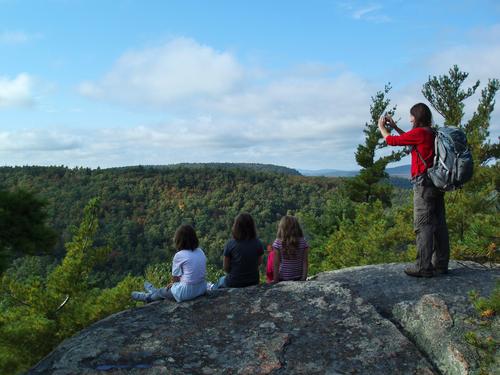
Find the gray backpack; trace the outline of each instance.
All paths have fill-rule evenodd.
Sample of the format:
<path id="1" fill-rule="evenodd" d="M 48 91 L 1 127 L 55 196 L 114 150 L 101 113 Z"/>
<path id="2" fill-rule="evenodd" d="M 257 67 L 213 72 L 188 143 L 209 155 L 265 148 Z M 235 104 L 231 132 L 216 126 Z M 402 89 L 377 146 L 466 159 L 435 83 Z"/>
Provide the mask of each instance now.
<path id="1" fill-rule="evenodd" d="M 472 155 L 467 146 L 467 141 L 465 133 L 458 127 L 439 127 L 435 133 L 435 154 L 433 166 L 427 169 L 427 175 L 433 183 L 435 187 L 443 191 L 451 191 L 459 188 L 473 176 L 473 162 Z M 417 150 L 417 153 L 426 166 L 425 161 Z"/>

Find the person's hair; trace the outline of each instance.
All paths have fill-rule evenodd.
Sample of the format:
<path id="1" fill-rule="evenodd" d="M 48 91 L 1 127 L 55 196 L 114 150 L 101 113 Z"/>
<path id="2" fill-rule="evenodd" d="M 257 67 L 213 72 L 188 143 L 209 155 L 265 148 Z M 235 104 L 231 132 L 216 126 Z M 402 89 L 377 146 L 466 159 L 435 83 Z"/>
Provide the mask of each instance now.
<path id="1" fill-rule="evenodd" d="M 191 225 L 182 225 L 177 228 L 174 237 L 174 242 L 176 250 L 194 250 L 199 247 L 199 242 L 196 233 L 194 229 Z"/>
<path id="2" fill-rule="evenodd" d="M 257 237 L 257 233 L 255 223 L 252 217 L 249 213 L 240 213 L 235 219 L 232 228 L 232 235 L 234 239 L 238 241 L 255 239 Z"/>
<path id="3" fill-rule="evenodd" d="M 296 217 L 287 215 L 282 217 L 279 223 L 276 237 L 282 241 L 283 254 L 287 259 L 296 258 L 300 243 L 300 240 L 303 236 L 303 232 L 298 221 Z"/>
<path id="4" fill-rule="evenodd" d="M 415 120 L 414 125 L 414 127 L 428 127 L 432 126 L 432 114 L 430 109 L 426 104 L 422 103 L 416 103 L 410 110 L 410 114 L 414 116 Z"/>

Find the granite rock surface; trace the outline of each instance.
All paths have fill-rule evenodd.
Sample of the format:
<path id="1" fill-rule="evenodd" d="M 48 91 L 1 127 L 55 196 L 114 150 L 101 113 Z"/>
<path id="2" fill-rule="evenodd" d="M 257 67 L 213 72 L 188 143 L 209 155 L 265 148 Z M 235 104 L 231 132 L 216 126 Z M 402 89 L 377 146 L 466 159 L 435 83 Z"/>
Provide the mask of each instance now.
<path id="1" fill-rule="evenodd" d="M 285 282 L 272 286 L 263 285 L 241 289 L 219 290 L 189 302 L 180 303 L 161 301 L 118 313 L 96 323 L 63 342 L 28 373 L 35 374 L 331 374 L 474 374 L 477 369 L 477 354 L 465 344 L 463 334 L 468 329 L 467 316 L 474 313 L 466 294 L 473 288 L 484 295 L 489 294 L 500 275 L 499 270 L 487 270 L 468 262 L 465 266 L 454 263 L 452 272 L 448 275 L 427 279 L 409 278 L 402 273 L 405 264 L 390 264 L 360 267 L 322 273 L 306 282 Z"/>

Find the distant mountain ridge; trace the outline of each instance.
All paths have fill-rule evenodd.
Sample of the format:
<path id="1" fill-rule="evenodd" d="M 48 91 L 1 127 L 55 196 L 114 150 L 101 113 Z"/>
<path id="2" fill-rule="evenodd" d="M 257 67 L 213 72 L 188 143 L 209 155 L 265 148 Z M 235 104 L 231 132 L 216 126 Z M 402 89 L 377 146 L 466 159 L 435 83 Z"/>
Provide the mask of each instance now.
<path id="1" fill-rule="evenodd" d="M 297 169 L 301 174 L 305 176 L 314 176 L 337 177 L 354 177 L 360 172 L 356 170 L 347 171 L 345 170 L 329 169 L 310 170 L 302 169 Z M 410 178 L 410 165 L 404 165 L 402 166 L 387 168 L 386 170 L 389 175 L 393 177 L 397 177 Z"/>
<path id="2" fill-rule="evenodd" d="M 271 164 L 249 163 L 209 162 L 211 163 L 184 163 L 161 165 L 145 165 L 131 166 L 107 168 L 111 170 L 118 169 L 132 169 L 136 168 L 155 169 L 175 169 L 188 168 L 197 169 L 201 168 L 224 169 L 243 169 L 261 172 L 266 172 L 277 173 L 287 175 L 291 175 L 300 176 L 301 174 L 298 170 L 288 167 Z"/>

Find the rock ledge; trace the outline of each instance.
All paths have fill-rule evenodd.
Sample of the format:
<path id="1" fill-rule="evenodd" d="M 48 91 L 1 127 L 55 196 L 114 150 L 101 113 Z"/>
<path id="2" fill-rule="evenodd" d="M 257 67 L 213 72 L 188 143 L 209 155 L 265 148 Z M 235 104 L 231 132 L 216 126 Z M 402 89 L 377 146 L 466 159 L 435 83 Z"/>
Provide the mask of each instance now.
<path id="1" fill-rule="evenodd" d="M 454 263 L 450 274 L 429 279 L 409 278 L 403 274 L 404 263 L 357 267 L 319 274 L 308 282 L 286 282 L 273 286 L 262 286 L 218 291 L 186 303 L 158 302 L 118 313 L 94 324 L 61 344 L 31 370 L 29 374 L 93 374 L 97 373 L 128 374 L 368 374 L 471 374 L 477 371 L 477 355 L 464 342 L 463 335 L 469 328 L 466 317 L 474 312 L 467 298 L 468 291 L 474 289 L 485 295 L 491 293 L 500 270 L 486 270 L 471 263 L 464 266 Z"/>

